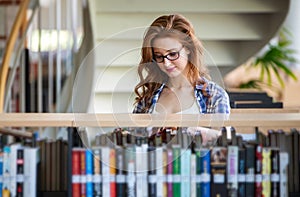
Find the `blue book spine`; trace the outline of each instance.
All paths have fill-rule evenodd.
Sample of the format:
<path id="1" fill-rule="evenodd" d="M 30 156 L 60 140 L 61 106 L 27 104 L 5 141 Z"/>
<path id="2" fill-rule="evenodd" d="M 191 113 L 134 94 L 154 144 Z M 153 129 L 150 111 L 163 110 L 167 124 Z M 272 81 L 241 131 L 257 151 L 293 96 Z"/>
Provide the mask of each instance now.
<path id="1" fill-rule="evenodd" d="M 10 154 L 11 150 L 9 146 L 5 146 L 3 149 L 3 169 L 2 167 L 3 173 L 3 178 L 2 189 L 1 193 L 9 194 L 10 195 L 9 185 L 10 183 Z"/>
<path id="2" fill-rule="evenodd" d="M 90 149 L 86 149 L 85 154 L 86 152 L 86 158 L 85 156 L 86 160 L 86 196 L 89 197 L 93 197 L 93 155 L 91 150 Z"/>
<path id="3" fill-rule="evenodd" d="M 201 149 L 200 152 L 201 163 L 200 167 L 201 179 L 201 197 L 210 197 L 210 176 L 211 172 L 210 163 L 210 150 L 208 149 Z"/>

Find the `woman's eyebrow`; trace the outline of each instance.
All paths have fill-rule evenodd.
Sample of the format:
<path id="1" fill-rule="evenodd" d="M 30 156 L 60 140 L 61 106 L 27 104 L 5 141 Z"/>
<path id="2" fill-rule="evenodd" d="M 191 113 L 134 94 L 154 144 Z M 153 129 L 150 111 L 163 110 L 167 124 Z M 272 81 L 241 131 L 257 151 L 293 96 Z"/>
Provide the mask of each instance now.
<path id="1" fill-rule="evenodd" d="M 168 50 L 166 50 L 166 52 L 170 52 L 176 50 L 178 50 L 178 48 L 172 48 Z M 162 52 L 154 51 L 154 53 L 160 53 Z"/>

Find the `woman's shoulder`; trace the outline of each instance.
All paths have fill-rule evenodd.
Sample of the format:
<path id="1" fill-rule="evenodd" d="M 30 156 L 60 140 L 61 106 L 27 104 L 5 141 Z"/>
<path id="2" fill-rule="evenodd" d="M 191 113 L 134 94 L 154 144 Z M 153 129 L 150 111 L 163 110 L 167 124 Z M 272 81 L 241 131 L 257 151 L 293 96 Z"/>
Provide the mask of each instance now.
<path id="1" fill-rule="evenodd" d="M 225 89 L 215 82 L 206 78 L 202 77 L 199 81 L 196 86 L 196 89 L 211 96 L 217 94 L 227 94 L 225 90 Z"/>

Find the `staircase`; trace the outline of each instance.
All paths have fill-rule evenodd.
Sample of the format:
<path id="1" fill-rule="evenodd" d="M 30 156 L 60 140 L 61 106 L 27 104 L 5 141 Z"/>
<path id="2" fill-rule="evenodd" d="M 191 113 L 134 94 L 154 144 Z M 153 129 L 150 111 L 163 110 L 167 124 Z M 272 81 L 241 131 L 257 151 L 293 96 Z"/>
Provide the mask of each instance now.
<path id="1" fill-rule="evenodd" d="M 178 13 L 182 14 L 192 22 L 196 31 L 196 34 L 203 43 L 205 50 L 205 62 L 208 66 L 213 80 L 222 85 L 222 79 L 224 75 L 236 67 L 243 63 L 250 57 L 254 55 L 277 33 L 287 14 L 289 7 L 289 1 L 268 0 L 221 0 L 173 1 L 164 1 L 154 0 L 150 1 L 128 0 L 90 0 L 92 10 L 91 11 L 96 47 L 94 51 L 96 59 L 95 88 L 93 108 L 95 112 L 131 112 L 134 98 L 133 90 L 137 80 L 136 69 L 139 61 L 141 44 L 145 29 L 155 18 L 163 14 L 174 13 Z"/>

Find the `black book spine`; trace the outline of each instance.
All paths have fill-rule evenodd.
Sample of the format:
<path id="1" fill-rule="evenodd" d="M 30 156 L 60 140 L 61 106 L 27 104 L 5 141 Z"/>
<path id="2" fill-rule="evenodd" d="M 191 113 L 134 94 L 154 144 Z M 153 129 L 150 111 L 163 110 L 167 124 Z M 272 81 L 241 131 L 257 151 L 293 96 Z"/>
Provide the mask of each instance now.
<path id="1" fill-rule="evenodd" d="M 227 148 L 225 147 L 214 147 L 211 151 L 211 196 L 227 197 L 227 187 L 226 172 Z"/>
<path id="2" fill-rule="evenodd" d="M 247 145 L 245 146 L 246 154 L 246 192 L 245 192 L 246 197 L 251 197 L 255 196 L 255 147 L 252 145 Z"/>
<path id="3" fill-rule="evenodd" d="M 291 129 L 291 130 L 293 137 L 293 148 L 292 146 L 293 153 L 294 171 L 294 192 L 296 192 L 296 193 L 300 192 L 299 175 L 299 143 L 299 134 L 297 130 L 295 129 Z"/>
<path id="4" fill-rule="evenodd" d="M 74 129 L 73 127 L 69 127 L 68 130 L 68 147 L 67 153 L 68 151 L 67 158 L 67 167 L 68 165 L 67 172 L 67 195 L 68 197 L 72 197 L 73 196 L 72 191 L 72 156 L 73 140 L 73 135 Z"/>
<path id="5" fill-rule="evenodd" d="M 241 148 L 239 148 L 238 155 L 238 188 L 238 196 L 241 197 L 245 197 L 246 195 L 246 153 L 245 149 Z"/>

